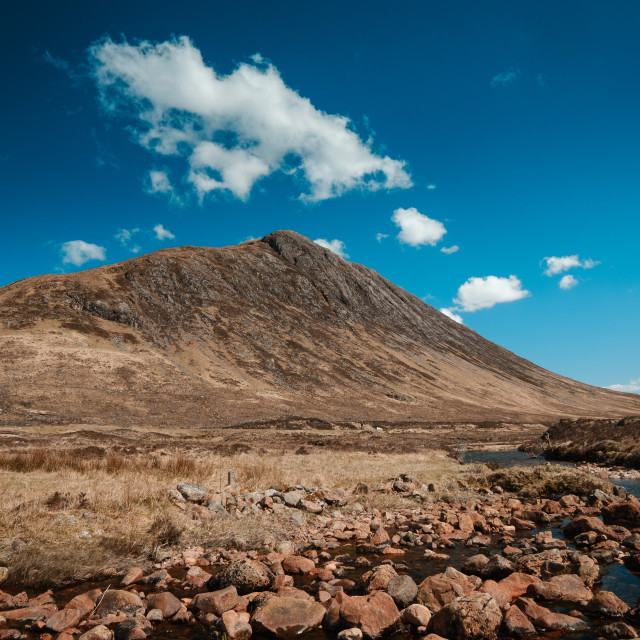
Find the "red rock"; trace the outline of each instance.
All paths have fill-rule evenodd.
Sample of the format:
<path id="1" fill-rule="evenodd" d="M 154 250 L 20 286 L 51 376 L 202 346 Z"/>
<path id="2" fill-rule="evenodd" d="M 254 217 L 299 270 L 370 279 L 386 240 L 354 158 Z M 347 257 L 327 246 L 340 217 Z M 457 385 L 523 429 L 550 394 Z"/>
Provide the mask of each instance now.
<path id="1" fill-rule="evenodd" d="M 588 602 L 593 597 L 593 593 L 584 584 L 580 577 L 574 574 L 566 574 L 552 577 L 549 581 L 542 581 L 532 585 L 527 592 L 543 600 L 559 600 L 569 602 Z"/>
<path id="2" fill-rule="evenodd" d="M 551 612 L 550 610 L 537 604 L 530 598 L 520 598 L 516 603 L 519 607 L 532 622 L 536 628 L 554 631 L 579 631 L 588 629 L 589 625 L 581 619 L 563 614 Z"/>
<path id="3" fill-rule="evenodd" d="M 477 591 L 490 594 L 503 610 L 513 599 L 509 590 L 500 586 L 499 583 L 492 580 L 486 580 Z"/>
<path id="4" fill-rule="evenodd" d="M 432 631 L 445 637 L 468 640 L 492 640 L 496 638 L 498 630 L 502 622 L 502 613 L 496 601 L 487 593 L 474 593 L 457 599 L 447 604 L 433 616 L 430 627 Z"/>
<path id="5" fill-rule="evenodd" d="M 510 524 L 515 527 L 516 531 L 523 531 L 533 529 L 537 528 L 536 527 L 535 523 L 529 520 L 525 520 L 514 516 L 510 520 Z"/>
<path id="6" fill-rule="evenodd" d="M 382 564 L 367 572 L 360 578 L 366 590 L 370 592 L 376 590 L 386 590 L 391 579 L 398 577 L 396 570 L 389 564 Z"/>
<path id="7" fill-rule="evenodd" d="M 619 621 L 599 628 L 599 632 L 603 637 L 614 639 L 633 639 L 638 637 L 637 632 L 628 624 Z"/>
<path id="8" fill-rule="evenodd" d="M 54 604 L 55 602 L 51 590 L 49 590 L 33 598 L 29 599 L 28 606 L 31 607 L 35 607 L 44 605 L 49 604 Z"/>
<path id="9" fill-rule="evenodd" d="M 503 623 L 504 629 L 508 634 L 521 635 L 535 633 L 535 628 L 533 625 L 520 609 L 516 605 L 512 605 L 506 612 Z"/>
<path id="10" fill-rule="evenodd" d="M 584 631 L 589 628 L 589 624 L 582 619 L 560 613 L 550 612 L 540 620 L 540 628 L 552 631 Z"/>
<path id="11" fill-rule="evenodd" d="M 434 613 L 438 611 L 443 606 L 458 597 L 470 594 L 475 588 L 464 574 L 456 571 L 449 566 L 444 573 L 427 577 L 418 587 L 417 602 L 426 606 Z"/>
<path id="12" fill-rule="evenodd" d="M 316 568 L 309 572 L 310 577 L 316 578 L 321 581 L 327 581 L 333 580 L 334 576 L 333 572 L 327 569 L 323 568 Z"/>
<path id="13" fill-rule="evenodd" d="M 465 513 L 458 514 L 458 527 L 461 531 L 470 533 L 474 531 L 474 521 L 469 514 Z"/>
<path id="14" fill-rule="evenodd" d="M 19 640 L 23 634 L 17 629 L 0 629 L 0 640 Z"/>
<path id="15" fill-rule="evenodd" d="M 46 620 L 46 628 L 54 632 L 59 633 L 69 628 L 74 627 L 80 622 L 83 617 L 82 612 L 77 609 L 70 608 L 61 610 L 48 617 Z"/>
<path id="16" fill-rule="evenodd" d="M 238 592 L 234 586 L 229 587 L 212 592 L 197 594 L 193 599 L 190 605 L 192 609 L 205 614 L 212 613 L 219 617 L 226 611 L 235 608 L 238 603 Z"/>
<path id="17" fill-rule="evenodd" d="M 121 590 L 106 590 L 103 596 L 102 600 L 97 609 L 96 613 L 98 617 L 102 617 L 120 612 L 132 615 L 144 609 L 144 605 L 140 598 L 135 594 Z"/>
<path id="18" fill-rule="evenodd" d="M 611 617 L 623 616 L 629 609 L 628 605 L 612 592 L 606 591 L 599 591 L 589 603 L 587 607 L 589 611 Z"/>
<path id="19" fill-rule="evenodd" d="M 182 602 L 170 592 L 163 592 L 158 594 L 152 594 L 147 598 L 148 608 L 153 609 L 159 609 L 162 613 L 164 619 L 169 618 L 179 611 L 183 606 Z"/>
<path id="20" fill-rule="evenodd" d="M 573 538 L 579 534 L 584 533 L 589 531 L 602 532 L 606 529 L 606 525 L 599 519 L 595 517 L 585 516 L 580 516 L 567 524 L 563 529 L 564 535 L 568 538 Z"/>
<path id="21" fill-rule="evenodd" d="M 251 620 L 251 626 L 258 632 L 266 632 L 287 640 L 291 639 L 321 624 L 326 612 L 322 605 L 314 601 L 291 598 L 275 597 L 256 609 Z"/>
<path id="22" fill-rule="evenodd" d="M 249 622 L 249 618 L 248 614 L 239 614 L 232 610 L 222 613 L 222 623 L 226 636 L 235 640 L 248 640 L 252 634 L 252 628 Z"/>
<path id="23" fill-rule="evenodd" d="M 274 574 L 266 565 L 261 562 L 247 558 L 235 561 L 220 572 L 211 579 L 208 584 L 214 586 L 214 588 L 221 589 L 231 586 L 235 586 L 239 594 L 243 595 L 251 592 L 269 589 L 273 585 Z"/>
<path id="24" fill-rule="evenodd" d="M 540 582 L 540 578 L 524 573 L 523 574 L 517 571 L 498 582 L 499 587 L 504 590 L 508 594 L 509 602 L 513 602 L 517 598 L 526 593 L 530 585 Z"/>
<path id="25" fill-rule="evenodd" d="M 628 501 L 624 502 L 614 503 L 604 506 L 601 511 L 604 522 L 608 524 L 627 524 L 635 527 L 640 526 L 640 509 L 637 504 Z"/>
<path id="26" fill-rule="evenodd" d="M 0 616 L 4 617 L 7 621 L 11 621 L 21 623 L 33 622 L 47 618 L 52 615 L 57 611 L 57 606 L 50 604 L 37 607 L 28 607 L 10 610 L 8 611 L 0 611 Z"/>
<path id="27" fill-rule="evenodd" d="M 415 627 L 427 626 L 431 618 L 431 613 L 427 607 L 418 604 L 414 604 L 409 606 L 401 612 L 401 620 L 403 624 Z"/>
<path id="28" fill-rule="evenodd" d="M 323 507 L 316 502 L 309 500 L 301 500 L 299 504 L 300 507 L 309 513 L 318 514 L 322 513 Z"/>
<path id="29" fill-rule="evenodd" d="M 278 590 L 276 596 L 281 597 L 294 598 L 310 600 L 314 600 L 313 596 L 303 590 L 296 588 L 292 586 L 284 586 Z"/>
<path id="30" fill-rule="evenodd" d="M 85 593 L 86 594 L 80 594 L 76 596 L 65 605 L 65 609 L 74 609 L 79 610 L 83 618 L 93 612 L 95 606 L 94 602 L 89 595 Z"/>
<path id="31" fill-rule="evenodd" d="M 175 613 L 171 619 L 171 622 L 177 624 L 185 624 L 189 623 L 192 619 L 192 617 L 188 610 L 183 606 L 179 611 Z"/>
<path id="32" fill-rule="evenodd" d="M 121 586 L 128 586 L 138 581 L 142 578 L 144 574 L 141 568 L 135 567 L 131 567 L 127 572 L 120 582 Z"/>
<path id="33" fill-rule="evenodd" d="M 390 538 L 386 530 L 380 525 L 372 536 L 370 542 L 374 545 L 379 545 L 389 541 Z"/>
<path id="34" fill-rule="evenodd" d="M 287 556 L 282 562 L 282 567 L 287 574 L 307 574 L 314 570 L 316 567 L 315 563 L 311 560 L 302 556 Z"/>
<path id="35" fill-rule="evenodd" d="M 340 619 L 344 626 L 358 627 L 368 639 L 375 640 L 396 626 L 400 618 L 400 613 L 393 600 L 387 593 L 379 591 L 366 596 L 349 597 L 340 605 Z"/>

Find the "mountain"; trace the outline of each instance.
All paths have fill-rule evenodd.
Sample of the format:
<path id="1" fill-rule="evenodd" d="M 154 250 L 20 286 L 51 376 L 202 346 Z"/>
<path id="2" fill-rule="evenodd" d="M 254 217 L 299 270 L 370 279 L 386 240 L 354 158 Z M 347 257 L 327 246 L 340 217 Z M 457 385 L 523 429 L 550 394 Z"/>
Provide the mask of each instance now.
<path id="1" fill-rule="evenodd" d="M 336 420 L 447 421 L 526 421 L 572 416 L 622 416 L 640 412 L 640 397 L 584 385 L 547 371 L 480 337 L 362 265 L 350 263 L 292 231 L 278 231 L 264 238 L 225 248 L 184 247 L 168 249 L 113 265 L 73 274 L 37 276 L 0 288 L 0 420 L 101 423 L 122 425 L 197 426 L 232 424 L 291 415 Z"/>

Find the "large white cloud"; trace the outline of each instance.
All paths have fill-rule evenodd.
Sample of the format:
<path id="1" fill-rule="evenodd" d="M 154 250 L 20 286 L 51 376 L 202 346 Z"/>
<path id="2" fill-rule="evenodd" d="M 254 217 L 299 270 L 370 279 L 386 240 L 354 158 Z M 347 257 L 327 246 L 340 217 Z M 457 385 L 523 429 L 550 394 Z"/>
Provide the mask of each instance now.
<path id="1" fill-rule="evenodd" d="M 546 257 L 542 260 L 547 264 L 544 274 L 548 276 L 553 276 L 575 268 L 591 269 L 599 264 L 599 262 L 589 259 L 581 260 L 577 254 L 575 255 L 557 257 L 557 256 Z"/>
<path id="2" fill-rule="evenodd" d="M 329 250 L 338 255 L 342 258 L 345 259 L 349 258 L 349 256 L 346 252 L 346 246 L 344 242 L 338 239 L 334 239 L 330 241 L 322 238 L 318 238 L 313 242 L 324 248 Z"/>
<path id="3" fill-rule="evenodd" d="M 406 209 L 400 208 L 395 210 L 392 217 L 392 221 L 401 229 L 397 237 L 400 242 L 416 247 L 423 245 L 429 245 L 433 246 L 439 242 L 445 234 L 446 230 L 444 226 L 440 221 L 432 219 L 420 213 L 415 207 Z"/>
<path id="4" fill-rule="evenodd" d="M 278 170 L 296 176 L 308 184 L 308 190 L 301 197 L 312 202 L 338 196 L 352 189 L 372 190 L 410 187 L 412 183 L 404 162 L 373 153 L 370 142 L 363 142 L 352 129 L 348 118 L 324 113 L 284 83 L 277 69 L 256 55 L 251 63 L 240 64 L 230 75 L 220 75 L 203 61 L 201 54 L 188 37 L 182 37 L 162 43 L 116 43 L 109 38 L 94 44 L 90 50 L 94 76 L 104 105 L 108 110 L 126 113 L 134 118 L 134 131 L 139 144 L 157 154 L 183 157 L 187 162 L 186 180 L 201 198 L 213 192 L 226 191 L 243 200 L 247 199 L 254 183 Z"/>
<path id="5" fill-rule="evenodd" d="M 106 248 L 80 240 L 67 241 L 61 245 L 61 250 L 63 258 L 63 264 L 72 264 L 76 266 L 80 266 L 91 260 L 95 260 L 102 261 L 106 260 Z"/>
<path id="6" fill-rule="evenodd" d="M 606 388 L 616 391 L 631 393 L 640 393 L 640 378 L 634 380 L 630 380 L 628 384 L 617 384 L 611 385 Z"/>
<path id="7" fill-rule="evenodd" d="M 523 289 L 521 281 L 514 275 L 505 278 L 490 275 L 485 277 L 472 277 L 459 287 L 454 303 L 459 306 L 461 311 L 473 312 L 485 308 L 490 308 L 499 303 L 513 302 L 527 297 L 531 295 L 529 291 Z"/>

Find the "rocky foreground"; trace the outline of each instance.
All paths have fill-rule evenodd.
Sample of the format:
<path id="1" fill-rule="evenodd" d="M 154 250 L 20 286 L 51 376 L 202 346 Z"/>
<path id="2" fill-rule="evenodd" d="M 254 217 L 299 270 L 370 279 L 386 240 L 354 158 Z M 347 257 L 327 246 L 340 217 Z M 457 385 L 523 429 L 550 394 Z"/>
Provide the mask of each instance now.
<path id="1" fill-rule="evenodd" d="M 149 570 L 135 567 L 103 584 L 55 594 L 0 593 L 0 640 L 36 637 L 42 640 L 141 640 L 148 636 L 165 637 L 172 634 L 245 640 L 257 635 L 288 639 L 317 629 L 341 640 L 377 639 L 394 631 L 422 639 L 474 640 L 526 636 L 635 638 L 640 621 L 640 608 L 632 608 L 614 593 L 600 588 L 603 569 L 616 564 L 640 571 L 640 501 L 616 486 L 609 494 L 598 489 L 584 496 L 566 495 L 553 499 L 509 495 L 498 485 L 467 502 L 424 502 L 431 487 L 417 484 L 412 477 L 400 476 L 382 488 L 359 484 L 351 493 L 339 489 L 313 490 L 300 486 L 278 491 L 244 492 L 232 489 L 214 496 L 198 485 L 182 484 L 169 493 L 178 509 L 192 513 L 195 518 L 229 518 L 261 512 L 294 519 L 300 527 L 295 541 L 265 539 L 260 549 L 246 549 L 240 539 L 235 550 L 192 548 L 165 552 Z M 353 499 L 376 490 L 415 498 L 415 508 L 384 511 L 365 508 Z M 350 510 L 339 509 L 350 497 Z M 0 570 L 0 580 L 6 579 L 7 571 Z"/>

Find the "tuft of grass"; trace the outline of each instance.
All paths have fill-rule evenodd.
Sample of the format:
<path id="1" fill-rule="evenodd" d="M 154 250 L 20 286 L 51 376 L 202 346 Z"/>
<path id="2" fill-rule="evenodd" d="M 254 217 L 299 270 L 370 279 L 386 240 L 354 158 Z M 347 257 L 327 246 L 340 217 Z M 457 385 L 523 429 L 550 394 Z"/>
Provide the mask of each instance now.
<path id="1" fill-rule="evenodd" d="M 568 494 L 573 494 L 581 496 L 587 495 L 598 489 L 611 493 L 614 487 L 611 483 L 580 470 L 567 467 L 541 465 L 533 467 L 512 467 L 487 473 L 479 480 L 486 486 L 498 485 L 507 491 L 521 494 L 525 497 L 534 497 L 555 498 Z"/>

